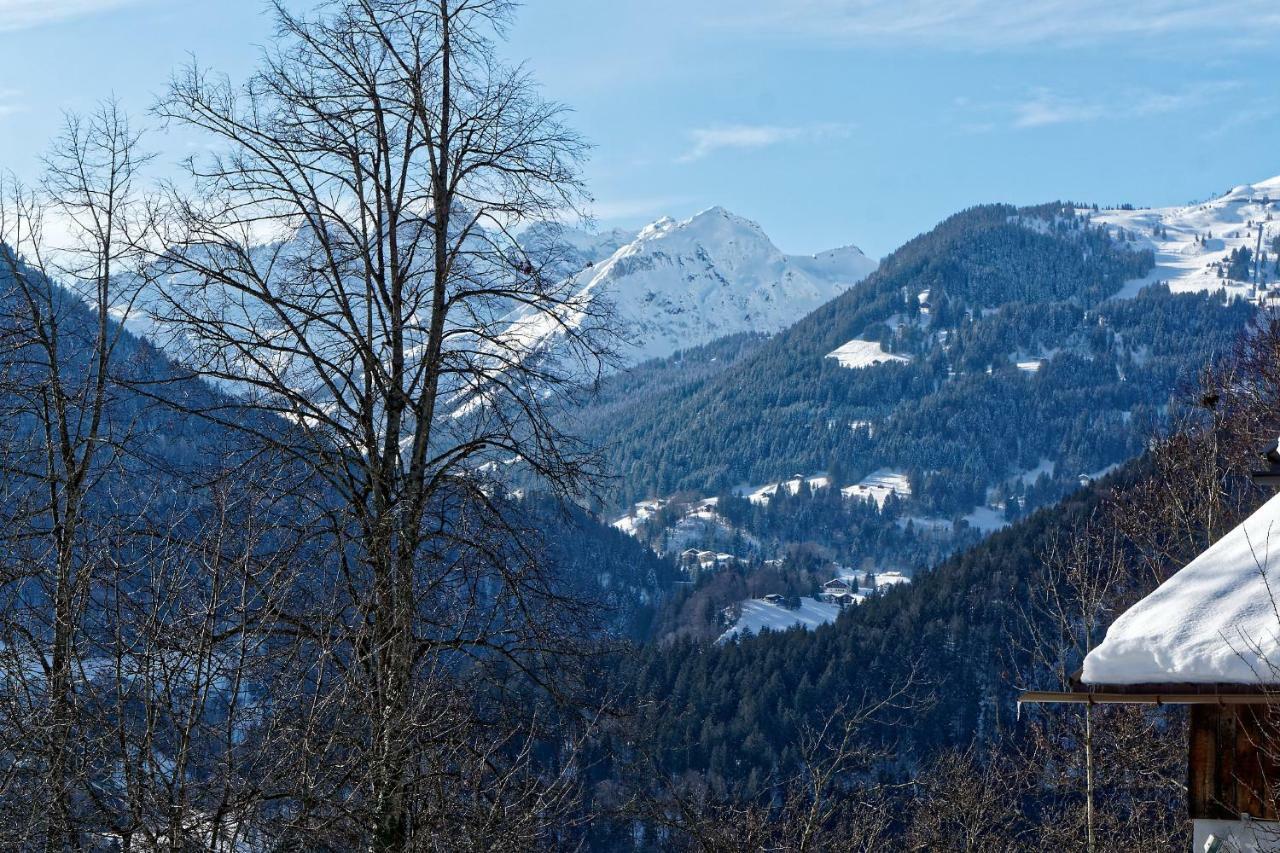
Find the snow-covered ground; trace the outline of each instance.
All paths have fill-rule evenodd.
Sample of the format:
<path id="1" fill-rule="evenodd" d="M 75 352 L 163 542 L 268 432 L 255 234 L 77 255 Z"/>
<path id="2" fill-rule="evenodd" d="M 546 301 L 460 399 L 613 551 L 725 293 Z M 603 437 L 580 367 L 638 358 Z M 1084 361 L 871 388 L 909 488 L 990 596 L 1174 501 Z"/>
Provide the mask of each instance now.
<path id="1" fill-rule="evenodd" d="M 875 585 L 876 590 L 881 590 L 886 588 L 904 584 L 910 584 L 911 578 L 896 571 L 874 573 Z"/>
<path id="2" fill-rule="evenodd" d="M 963 517 L 972 528 L 988 533 L 997 531 L 1007 526 L 1009 522 L 1005 519 L 1004 512 L 999 509 L 987 506 L 981 506 L 974 509 Z"/>
<path id="3" fill-rule="evenodd" d="M 824 489 L 830 486 L 830 478 L 823 473 L 806 477 L 800 474 L 785 481 L 772 483 L 756 488 L 743 489 L 749 502 L 758 505 L 765 504 L 781 489 L 792 495 L 798 494 L 801 483 L 807 483 L 810 490 Z"/>
<path id="4" fill-rule="evenodd" d="M 738 539 L 750 549 L 759 547 L 759 540 L 747 531 L 735 526 L 714 510 L 714 506 L 703 506 L 695 507 L 672 525 L 665 533 L 660 551 L 665 554 L 674 554 L 703 543 L 714 542 L 724 544 Z"/>
<path id="5" fill-rule="evenodd" d="M 1280 233 L 1280 218 L 1273 222 L 1270 217 L 1280 213 L 1280 176 L 1256 183 L 1237 186 L 1225 194 L 1205 202 L 1178 207 L 1126 210 L 1105 210 L 1091 214 L 1092 222 L 1116 230 L 1122 228 L 1136 238 L 1128 245 L 1154 251 L 1156 264 L 1148 276 L 1128 282 L 1118 295 L 1123 298 L 1135 296 L 1143 287 L 1165 280 L 1173 292 L 1224 290 L 1229 296 L 1250 297 L 1251 282 L 1226 280 L 1218 276 L 1218 266 L 1225 266 L 1232 250 L 1243 247 L 1256 251 L 1260 227 L 1262 231 L 1261 245 L 1273 263 L 1263 265 L 1264 284 L 1275 285 L 1274 256 L 1267 243 Z"/>
<path id="6" fill-rule="evenodd" d="M 611 526 L 631 536 L 638 536 L 642 527 L 650 522 L 658 511 L 665 508 L 680 509 L 682 513 L 662 531 L 662 535 L 655 547 L 659 553 L 670 555 L 679 553 L 692 546 L 702 547 L 706 543 L 725 543 L 736 541 L 755 551 L 759 546 L 759 540 L 746 530 L 735 526 L 717 511 L 718 498 L 710 497 L 692 503 L 673 506 L 667 498 L 648 499 L 634 504 L 626 514 L 611 522 Z"/>
<path id="7" fill-rule="evenodd" d="M 978 506 L 962 516 L 971 528 L 987 533 L 995 532 L 1009 525 L 1001 509 L 988 506 Z M 900 527 L 905 527 L 908 521 L 918 530 L 929 530 L 942 533 L 951 531 L 954 525 L 950 519 L 931 516 L 903 516 L 896 521 Z"/>
<path id="8" fill-rule="evenodd" d="M 1107 465 L 1102 468 L 1092 472 L 1087 472 L 1080 476 L 1082 480 L 1090 482 L 1098 480 L 1103 478 L 1120 468 L 1122 463 L 1117 462 Z"/>
<path id="9" fill-rule="evenodd" d="M 755 634 L 763 630 L 783 631 L 798 625 L 810 630 L 818 626 L 835 620 L 842 609 L 837 605 L 822 602 L 803 596 L 800 600 L 800 607 L 794 610 L 759 599 L 751 599 L 741 603 L 741 613 L 736 623 L 719 638 L 718 642 L 725 642 L 741 634 Z"/>
<path id="10" fill-rule="evenodd" d="M 1041 475 L 1054 476 L 1056 464 L 1053 460 L 1042 458 L 1034 468 L 1028 470 L 1022 471 L 1015 475 L 1013 479 L 1019 481 L 1025 486 L 1033 485 L 1037 481 Z"/>
<path id="11" fill-rule="evenodd" d="M 665 217 L 648 225 L 620 246 L 617 232 L 599 236 L 565 233 L 584 265 L 569 280 L 575 303 L 563 319 L 571 325 L 580 324 L 601 304 L 610 304 L 626 338 L 620 355 L 629 363 L 668 355 L 736 332 L 778 332 L 860 281 L 878 265 L 853 245 L 810 256 L 791 256 L 780 251 L 756 223 L 715 206 L 681 222 Z M 511 316 L 512 333 L 528 340 L 530 347 L 551 344 L 562 333 L 558 320 L 520 310 Z"/>
<path id="12" fill-rule="evenodd" d="M 826 358 L 835 359 L 842 367 L 854 369 L 865 368 L 881 364 L 896 362 L 905 363 L 910 361 L 909 357 L 890 353 L 885 350 L 880 342 L 857 339 L 852 339 L 825 356 Z"/>
<path id="13" fill-rule="evenodd" d="M 665 505 L 666 501 L 662 499 L 652 499 L 636 503 L 627 514 L 611 523 L 613 527 L 629 535 L 635 536 L 640 526 L 646 522 L 660 509 Z"/>
<path id="14" fill-rule="evenodd" d="M 856 484 L 846 487 L 841 490 L 843 496 L 850 499 L 873 500 L 878 507 L 882 507 L 890 494 L 896 494 L 900 498 L 909 498 L 912 492 L 908 478 L 905 472 L 884 468 L 876 471 L 864 478 Z"/>

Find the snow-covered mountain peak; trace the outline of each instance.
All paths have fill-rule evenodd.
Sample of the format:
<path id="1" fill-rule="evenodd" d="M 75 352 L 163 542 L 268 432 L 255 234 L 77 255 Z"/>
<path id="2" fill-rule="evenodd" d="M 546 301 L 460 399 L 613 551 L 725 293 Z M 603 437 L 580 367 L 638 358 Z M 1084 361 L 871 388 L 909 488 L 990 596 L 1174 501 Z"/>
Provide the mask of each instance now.
<path id="1" fill-rule="evenodd" d="M 677 221 L 667 216 L 663 216 L 643 228 L 637 235 L 637 241 L 646 241 L 660 238 L 666 240 L 669 248 L 678 245 L 683 248 L 700 245 L 709 250 L 718 250 L 734 246 L 748 247 L 748 251 L 778 252 L 759 224 L 735 214 L 718 205 L 702 211 L 687 219 Z"/>
<path id="2" fill-rule="evenodd" d="M 668 232 L 679 223 L 669 216 L 663 216 L 645 226 L 635 235 L 637 239 L 650 239 Z"/>
<path id="3" fill-rule="evenodd" d="M 680 221 L 665 216 L 650 223 L 605 258 L 584 258 L 583 267 L 572 276 L 572 284 L 585 300 L 603 299 L 612 305 L 629 343 L 622 357 L 630 363 L 668 355 L 736 332 L 778 332 L 865 277 L 877 265 L 853 245 L 810 256 L 789 256 L 778 249 L 757 223 L 717 205 Z M 527 316 L 514 317 L 524 331 L 531 325 Z"/>
<path id="4" fill-rule="evenodd" d="M 1262 194 L 1280 194 L 1280 176 L 1276 176 L 1250 184 L 1242 184 L 1232 188 L 1232 190 L 1223 196 L 1222 200 L 1230 199 L 1234 200 L 1249 199 Z"/>
<path id="5" fill-rule="evenodd" d="M 735 228 L 757 233 L 764 238 L 764 229 L 757 223 L 752 220 L 717 205 L 690 216 L 686 223 L 692 227 L 717 228 Z"/>

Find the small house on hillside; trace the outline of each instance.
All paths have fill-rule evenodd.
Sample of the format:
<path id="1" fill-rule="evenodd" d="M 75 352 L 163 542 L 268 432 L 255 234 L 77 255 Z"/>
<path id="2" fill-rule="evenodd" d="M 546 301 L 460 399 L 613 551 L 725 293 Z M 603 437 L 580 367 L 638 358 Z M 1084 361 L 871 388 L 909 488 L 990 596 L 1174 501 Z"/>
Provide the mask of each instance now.
<path id="1" fill-rule="evenodd" d="M 852 581 L 844 577 L 837 577 L 824 583 L 823 588 L 824 593 L 849 592 L 852 588 Z"/>
<path id="2" fill-rule="evenodd" d="M 836 577 L 824 583 L 819 600 L 843 607 L 862 600 L 862 596 L 857 588 L 855 579 L 847 577 Z"/>
<path id="3" fill-rule="evenodd" d="M 1077 681 L 1069 692 L 1022 694 L 1023 702 L 1178 704 L 1190 706 L 1188 805 L 1194 833 L 1193 850 L 1280 851 L 1280 675 L 1280 496 L 1276 496 L 1113 622 L 1102 642 L 1087 655 Z"/>

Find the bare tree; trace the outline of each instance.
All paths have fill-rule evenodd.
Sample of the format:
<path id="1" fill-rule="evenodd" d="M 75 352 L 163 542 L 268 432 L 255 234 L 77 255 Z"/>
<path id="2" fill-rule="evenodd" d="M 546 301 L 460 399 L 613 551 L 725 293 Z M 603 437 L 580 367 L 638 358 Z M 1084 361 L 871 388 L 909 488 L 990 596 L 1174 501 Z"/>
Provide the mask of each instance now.
<path id="1" fill-rule="evenodd" d="M 267 620 L 292 576 L 292 508 L 279 509 L 290 491 L 270 486 L 284 467 L 203 436 L 202 457 L 187 465 L 156 451 L 184 431 L 181 419 L 165 414 L 138 392 L 172 373 L 171 365 L 125 329 L 153 258 L 157 206 L 138 186 L 147 157 L 138 152 L 139 137 L 114 102 L 85 119 L 70 115 L 47 160 L 47 178 L 33 190 L 10 182 L 0 207 L 3 385 L 0 389 L 3 542 L 0 570 L 0 823 L 22 849 L 186 849 L 192 845 L 227 851 L 242 840 L 257 801 L 245 801 L 240 775 L 246 741 L 261 724 L 260 688 L 273 678 L 258 623 Z M 217 397 L 193 387 L 194 398 Z"/>
<path id="2" fill-rule="evenodd" d="M 1067 536 L 1060 535 L 1052 540 L 1041 562 L 1041 573 L 1032 583 L 1032 604 L 1023 621 L 1029 644 L 1033 679 L 1043 678 L 1046 673 L 1057 682 L 1059 689 L 1068 690 L 1084 658 L 1097 642 L 1110 617 L 1120 588 L 1128 576 L 1129 568 L 1118 536 L 1093 518 Z M 1095 802 L 1094 708 L 1086 703 L 1083 707 L 1083 732 L 1080 745 L 1084 765 L 1085 847 L 1091 853 L 1097 848 L 1094 814 Z"/>
<path id="3" fill-rule="evenodd" d="M 919 772 L 902 849 L 916 851 L 963 851 L 967 853 L 990 850 L 1044 849 L 1030 845 L 1031 828 L 1022 809 L 1023 801 L 1019 794 L 1026 789 L 1025 768 L 1008 756 L 995 752 L 984 756 L 972 747 L 943 753 Z"/>
<path id="4" fill-rule="evenodd" d="M 134 182 L 147 157 L 138 150 L 139 138 L 117 106 L 109 101 L 87 119 L 70 115 L 48 158 L 43 184 L 30 190 L 11 180 L 0 204 L 0 260 L 3 264 L 3 329 L 8 383 L 4 392 L 5 466 L 3 607 L 0 612 L 5 667 L 3 688 L 7 760 L 22 768 L 31 810 L 27 824 L 33 844 L 40 839 L 49 850 L 78 848 L 76 787 L 83 755 L 77 685 L 89 663 L 83 657 L 89 597 L 106 554 L 99 536 L 105 517 L 89 505 L 106 472 L 117 468 L 130 425 L 112 413 L 111 365 L 125 333 L 113 318 L 128 314 L 134 295 L 128 273 L 141 262 L 136 244 L 152 226 L 151 211 Z"/>
<path id="5" fill-rule="evenodd" d="M 293 587 L 298 552 L 305 547 L 287 521 L 292 505 L 271 474 L 244 465 L 243 454 L 233 452 L 197 469 L 200 476 L 163 481 L 152 506 L 141 506 L 142 525 L 117 531 L 108 546 L 110 568 L 91 596 L 90 609 L 101 626 L 92 645 L 98 676 L 84 704 L 93 740 L 86 754 L 95 765 L 87 775 L 86 792 L 102 830 L 126 849 L 230 851 L 263 846 L 257 824 L 264 803 L 248 776 L 256 771 L 252 752 L 273 720 L 263 707 L 271 702 L 273 679 L 282 669 L 260 624 L 271 621 Z"/>
<path id="6" fill-rule="evenodd" d="M 657 833 L 661 849 L 683 849 L 714 853 L 726 851 L 786 851 L 790 853 L 845 850 L 874 851 L 894 843 L 895 807 L 901 804 L 906 786 L 893 784 L 876 776 L 891 759 L 891 750 L 869 736 L 871 727 L 897 724 L 933 700 L 920 696 L 920 685 L 914 666 L 908 677 L 879 697 L 864 695 L 857 704 L 843 703 L 831 711 L 817 727 L 805 728 L 798 742 L 799 769 L 764 786 L 766 791 L 718 791 L 698 774 L 671 780 L 656 771 L 656 762 L 648 761 L 632 800 L 621 811 Z"/>
<path id="7" fill-rule="evenodd" d="M 561 124 L 562 108 L 541 99 L 523 70 L 503 67 L 493 47 L 513 9 L 507 0 L 343 0 L 302 18 L 275 4 L 278 35 L 255 76 L 238 89 L 193 67 L 176 77 L 158 112 L 220 141 L 222 153 L 189 164 L 197 191 L 172 196 L 183 229 L 170 235 L 149 280 L 148 303 L 183 362 L 233 395 L 200 413 L 281 453 L 310 492 L 304 520 L 316 532 L 313 572 L 271 629 L 298 645 L 291 682 L 302 688 L 279 703 L 294 715 L 276 742 L 285 755 L 271 781 L 290 788 L 280 815 L 297 828 L 334 827 L 342 843 L 394 850 L 465 846 L 445 813 L 468 814 L 478 801 L 503 798 L 521 771 L 522 748 L 491 753 L 484 744 L 524 742 L 476 709 L 483 696 L 529 682 L 554 691 L 567 664 L 550 656 L 578 633 L 574 604 L 547 574 L 535 539 L 488 470 L 497 463 L 526 465 L 552 490 L 568 495 L 590 484 L 593 458 L 556 428 L 555 408 L 599 371 L 608 313 L 544 271 L 555 258 L 523 249 L 514 232 L 528 222 L 555 222 L 583 200 L 577 169 L 584 145 Z M 556 812 L 541 801 L 538 812 L 544 830 Z"/>

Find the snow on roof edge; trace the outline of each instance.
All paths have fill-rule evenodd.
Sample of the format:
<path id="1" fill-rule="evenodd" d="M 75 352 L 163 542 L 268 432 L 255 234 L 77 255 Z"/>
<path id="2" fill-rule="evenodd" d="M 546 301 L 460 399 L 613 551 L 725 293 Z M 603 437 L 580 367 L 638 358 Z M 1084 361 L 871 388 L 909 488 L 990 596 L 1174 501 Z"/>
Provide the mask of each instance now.
<path id="1" fill-rule="evenodd" d="M 1276 495 L 1241 523 L 1115 620 L 1103 641 L 1084 660 L 1082 680 L 1086 685 L 1180 684 L 1280 684 L 1280 495 Z"/>

